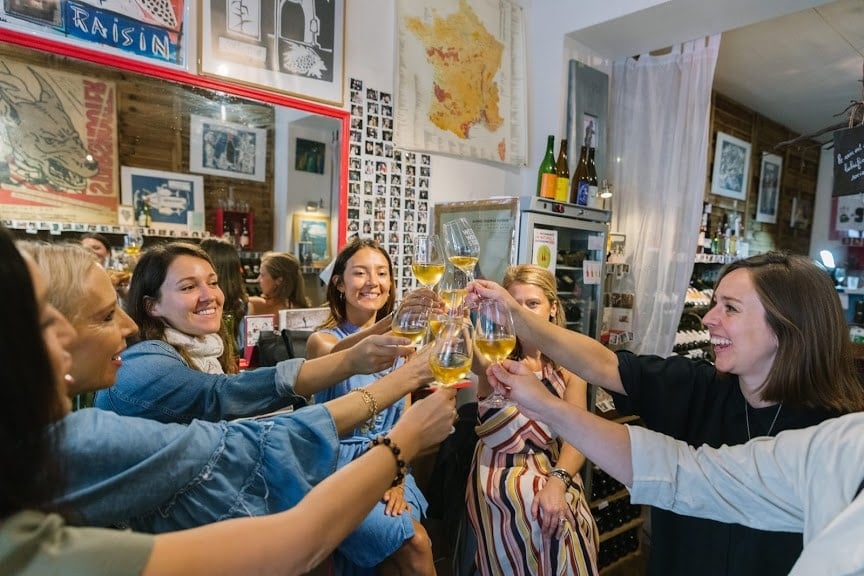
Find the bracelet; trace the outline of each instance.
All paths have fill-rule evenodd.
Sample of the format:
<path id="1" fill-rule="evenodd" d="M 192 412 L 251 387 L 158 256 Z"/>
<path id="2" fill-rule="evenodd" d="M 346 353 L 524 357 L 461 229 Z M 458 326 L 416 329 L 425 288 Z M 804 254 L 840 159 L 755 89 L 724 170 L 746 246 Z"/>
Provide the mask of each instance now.
<path id="1" fill-rule="evenodd" d="M 378 414 L 379 410 L 378 404 L 373 394 L 364 388 L 357 388 L 350 391 L 360 393 L 363 401 L 367 408 L 368 412 L 367 426 L 370 428 L 374 425 L 374 417 Z"/>
<path id="2" fill-rule="evenodd" d="M 402 482 L 405 477 L 407 469 L 405 461 L 400 457 L 401 449 L 393 442 L 389 436 L 384 435 L 382 436 L 378 436 L 371 441 L 370 448 L 380 445 L 383 445 L 389 448 L 396 460 L 397 468 L 397 472 L 394 480 L 391 485 L 391 487 L 396 487 Z"/>
<path id="3" fill-rule="evenodd" d="M 549 472 L 549 476 L 557 478 L 563 482 L 567 488 L 572 484 L 572 477 L 570 473 L 566 470 L 562 468 L 555 468 Z"/>

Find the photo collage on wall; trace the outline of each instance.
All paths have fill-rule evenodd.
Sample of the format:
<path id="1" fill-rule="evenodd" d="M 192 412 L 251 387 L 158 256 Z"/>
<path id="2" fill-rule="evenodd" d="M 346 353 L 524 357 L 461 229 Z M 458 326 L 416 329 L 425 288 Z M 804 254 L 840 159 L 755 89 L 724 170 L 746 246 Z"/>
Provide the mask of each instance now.
<path id="1" fill-rule="evenodd" d="M 394 123 L 392 94 L 365 86 L 363 81 L 351 78 L 350 83 L 350 101 L 351 105 L 348 185 L 347 237 L 349 241 L 356 237 L 376 239 L 387 251 L 393 262 L 398 297 L 402 292 L 418 287 L 411 270 L 413 255 L 413 237 L 429 232 L 429 187 L 431 176 L 431 156 L 426 154 L 398 149 L 393 146 L 393 127 Z"/>

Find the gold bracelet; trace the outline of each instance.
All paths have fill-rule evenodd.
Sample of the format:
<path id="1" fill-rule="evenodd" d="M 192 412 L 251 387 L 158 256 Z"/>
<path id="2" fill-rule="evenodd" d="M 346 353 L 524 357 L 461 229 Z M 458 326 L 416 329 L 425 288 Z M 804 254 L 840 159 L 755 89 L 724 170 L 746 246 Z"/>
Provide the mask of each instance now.
<path id="1" fill-rule="evenodd" d="M 367 408 L 369 415 L 367 420 L 367 424 L 370 428 L 374 423 L 374 417 L 378 414 L 379 410 L 378 404 L 373 394 L 364 388 L 357 388 L 350 391 L 360 393 L 363 401 Z"/>
<path id="2" fill-rule="evenodd" d="M 371 440 L 370 448 L 380 445 L 382 445 L 390 449 L 391 452 L 396 460 L 397 468 L 397 472 L 394 480 L 391 485 L 391 487 L 399 486 L 405 477 L 407 470 L 407 466 L 404 460 L 400 457 L 401 451 L 399 447 L 392 441 L 390 437 L 386 435 L 382 435 Z"/>

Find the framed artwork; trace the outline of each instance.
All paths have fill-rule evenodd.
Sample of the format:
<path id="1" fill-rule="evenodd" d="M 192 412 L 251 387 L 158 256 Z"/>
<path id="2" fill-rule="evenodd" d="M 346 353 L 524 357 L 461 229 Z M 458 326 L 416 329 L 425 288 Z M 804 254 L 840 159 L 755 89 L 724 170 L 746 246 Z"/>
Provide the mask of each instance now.
<path id="1" fill-rule="evenodd" d="M 344 50 L 344 0 L 302 2 L 269 0 L 201 0 L 201 29 L 200 72 L 296 95 L 300 97 L 341 106 L 343 102 Z"/>
<path id="2" fill-rule="evenodd" d="M 299 246 L 303 243 L 308 243 L 308 250 L 311 250 L 311 256 L 314 267 L 325 267 L 330 261 L 330 218 L 326 215 L 307 213 L 295 213 L 293 221 L 293 236 L 295 246 Z"/>
<path id="3" fill-rule="evenodd" d="M 267 129 L 250 127 L 245 125 L 226 122 L 202 116 L 190 115 L 190 171 L 215 175 L 263 182 L 265 177 L 267 146 Z"/>
<path id="4" fill-rule="evenodd" d="M 782 157 L 772 154 L 763 153 L 761 164 L 756 218 L 757 222 L 773 223 L 777 223 L 777 217 L 782 169 Z"/>
<path id="5" fill-rule="evenodd" d="M 793 198 L 790 222 L 790 227 L 801 230 L 805 230 L 809 229 L 812 215 L 812 202 L 798 197 Z"/>
<path id="6" fill-rule="evenodd" d="M 739 200 L 746 200 L 748 184 L 751 144 L 722 132 L 717 132 L 712 179 L 711 193 Z"/>
<path id="7" fill-rule="evenodd" d="M 131 207 L 135 215 L 146 200 L 151 206 L 151 228 L 160 231 L 184 231 L 188 230 L 202 232 L 204 228 L 204 191 L 203 177 L 187 174 L 128 167 L 123 166 L 121 170 L 121 186 L 122 204 Z"/>
<path id="8" fill-rule="evenodd" d="M 275 326 L 275 315 L 270 314 L 264 315 L 248 315 L 244 317 L 245 323 L 245 350 L 250 350 L 257 345 L 261 332 L 273 331 Z"/>
<path id="9" fill-rule="evenodd" d="M 507 267 L 516 263 L 516 226 L 519 216 L 519 199 L 515 197 L 508 198 L 435 204 L 433 212 L 434 224 L 434 232 L 440 235 L 445 222 L 465 217 L 473 229 L 481 247 L 480 256 L 475 274 L 480 277 L 498 282 L 502 281 Z"/>
<path id="10" fill-rule="evenodd" d="M 297 138 L 295 148 L 295 170 L 320 174 L 324 174 L 326 151 L 326 147 L 325 143 L 321 142 Z"/>

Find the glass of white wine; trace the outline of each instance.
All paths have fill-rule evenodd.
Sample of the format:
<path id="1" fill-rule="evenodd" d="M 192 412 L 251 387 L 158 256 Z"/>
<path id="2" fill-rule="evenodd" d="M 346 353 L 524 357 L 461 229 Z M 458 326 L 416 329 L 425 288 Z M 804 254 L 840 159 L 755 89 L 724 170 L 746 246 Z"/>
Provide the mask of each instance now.
<path id="1" fill-rule="evenodd" d="M 473 279 L 473 274 L 479 258 L 480 250 L 479 242 L 473 230 L 465 218 L 460 218 L 444 223 L 443 228 L 447 257 L 452 264 L 463 271 L 468 275 L 469 281 Z"/>
<path id="2" fill-rule="evenodd" d="M 438 236 L 434 235 L 419 235 L 414 240 L 414 250 L 412 264 L 412 271 L 417 281 L 425 287 L 432 288 L 439 282 L 445 271 L 445 264 L 443 254 Z"/>
<path id="3" fill-rule="evenodd" d="M 391 323 L 391 331 L 395 336 L 407 338 L 411 341 L 409 345 L 416 346 L 422 341 L 428 329 L 430 309 L 428 305 L 416 298 L 406 298 L 399 305 L 393 315 Z M 397 367 L 400 357 L 394 358 L 393 369 Z"/>
<path id="4" fill-rule="evenodd" d="M 443 275 L 437 286 L 439 295 L 449 311 L 449 315 L 454 317 L 461 316 L 461 308 L 463 301 L 467 295 L 467 285 L 469 281 L 469 277 L 467 273 L 451 264 L 447 264 Z"/>
<path id="5" fill-rule="evenodd" d="M 497 301 L 484 299 L 479 301 L 476 313 L 475 338 L 475 343 L 479 352 L 492 363 L 497 363 L 508 357 L 516 347 L 516 337 L 512 317 L 505 305 Z M 487 398 L 481 401 L 480 405 L 490 408 L 502 408 L 513 404 L 496 388 Z"/>
<path id="6" fill-rule="evenodd" d="M 430 361 L 430 368 L 436 379 L 435 385 L 442 387 L 452 387 L 466 378 L 471 369 L 473 355 L 472 328 L 470 323 L 461 318 L 450 318 L 442 326 L 432 346 Z"/>

